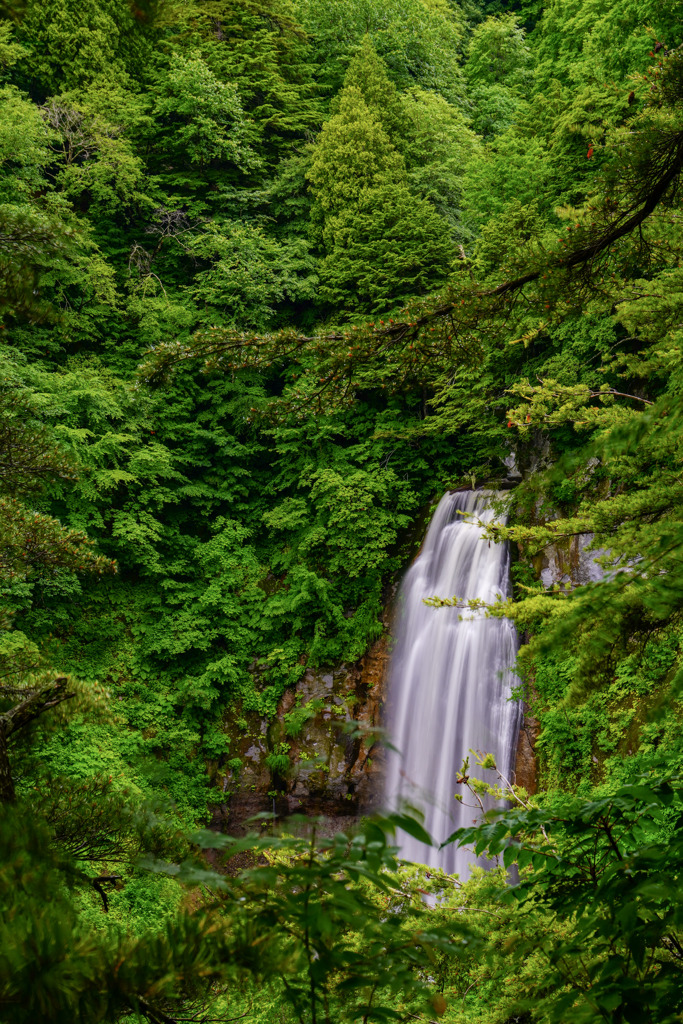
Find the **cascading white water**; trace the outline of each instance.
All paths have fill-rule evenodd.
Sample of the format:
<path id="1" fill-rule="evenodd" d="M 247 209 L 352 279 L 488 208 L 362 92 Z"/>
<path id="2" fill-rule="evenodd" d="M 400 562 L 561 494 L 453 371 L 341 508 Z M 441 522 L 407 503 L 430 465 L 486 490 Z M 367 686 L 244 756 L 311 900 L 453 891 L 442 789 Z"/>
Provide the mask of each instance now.
<path id="1" fill-rule="evenodd" d="M 500 495 L 482 490 L 447 493 L 441 500 L 430 525 L 421 552 L 407 574 L 400 591 L 395 645 L 390 670 L 388 732 L 399 753 L 388 752 L 386 794 L 390 806 L 404 800 L 423 809 L 426 828 L 438 845 L 430 848 L 407 835 L 400 840 L 402 857 L 465 876 L 474 856 L 452 844 L 440 851 L 437 847 L 457 828 L 472 824 L 477 812 L 455 801 L 457 773 L 470 749 L 493 754 L 498 766 L 508 779 L 513 768 L 521 711 L 519 703 L 508 700 L 516 678 L 512 670 L 518 645 L 515 627 L 507 618 L 487 618 L 483 610 L 426 606 L 423 599 L 435 596 L 480 599 L 490 604 L 509 593 L 509 555 L 507 545 L 484 540 L 479 522 L 493 521 L 490 499 Z M 472 802 L 465 790 L 465 802 Z"/>

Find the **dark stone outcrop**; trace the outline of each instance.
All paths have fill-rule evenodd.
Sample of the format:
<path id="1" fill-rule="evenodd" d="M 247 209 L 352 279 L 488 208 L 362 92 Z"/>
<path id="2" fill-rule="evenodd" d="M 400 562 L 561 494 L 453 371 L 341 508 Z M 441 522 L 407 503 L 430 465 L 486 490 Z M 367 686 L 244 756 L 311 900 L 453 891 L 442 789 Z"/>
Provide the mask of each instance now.
<path id="1" fill-rule="evenodd" d="M 529 795 L 533 795 L 537 789 L 537 768 L 535 748 L 540 729 L 538 721 L 532 716 L 526 703 L 523 710 L 523 717 L 518 739 L 513 780 L 517 785 L 524 788 Z"/>
<path id="2" fill-rule="evenodd" d="M 361 814 L 370 812 L 381 797 L 382 747 L 373 734 L 365 735 L 364 730 L 380 727 L 389 652 L 389 636 L 386 632 L 357 664 L 339 666 L 327 672 L 308 670 L 294 688 L 287 690 L 280 701 L 276 718 L 250 721 L 250 730 L 240 735 L 231 727 L 231 754 L 241 762 L 241 767 L 221 774 L 216 780 L 226 794 L 226 800 L 214 808 L 212 827 L 234 834 L 242 832 L 247 819 L 261 812 L 273 813 L 279 818 L 296 814 L 325 815 L 333 832 L 357 822 Z M 288 735 L 288 715 L 315 701 L 319 709 L 302 724 L 297 735 Z M 273 758 L 267 759 L 274 753 L 286 753 L 289 766 L 273 768 Z"/>

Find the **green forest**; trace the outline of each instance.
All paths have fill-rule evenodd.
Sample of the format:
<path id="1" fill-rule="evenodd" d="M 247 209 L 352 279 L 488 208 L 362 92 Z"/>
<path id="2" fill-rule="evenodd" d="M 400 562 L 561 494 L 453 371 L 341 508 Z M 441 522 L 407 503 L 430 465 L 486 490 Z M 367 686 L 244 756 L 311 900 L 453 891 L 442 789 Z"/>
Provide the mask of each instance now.
<path id="1" fill-rule="evenodd" d="M 0 20 L 0 1024 L 244 1022 L 248 1024 L 564 1024 L 672 1024 L 683 1020 L 683 11 L 680 0 L 3 0 Z M 381 754 L 381 685 L 367 683 L 369 667 L 390 652 L 391 604 L 439 499 L 450 488 L 498 487 L 511 472 L 507 524 L 488 527 L 488 543 L 510 543 L 513 595 L 486 610 L 514 620 L 521 640 L 516 693 L 535 735 L 534 784 L 510 783 L 480 751 L 489 784 L 453 767 L 453 792 L 497 796 L 500 805 L 454 836 L 426 836 L 419 807 L 372 812 L 353 786 L 371 786 Z M 453 841 L 492 858 L 466 880 L 399 859 L 402 833 L 438 845 Z M 576 586 L 571 578 L 575 539 L 590 535 L 602 578 Z M 566 572 L 548 588 L 540 575 L 549 550 Z M 338 751 L 353 750 L 354 784 Z"/>

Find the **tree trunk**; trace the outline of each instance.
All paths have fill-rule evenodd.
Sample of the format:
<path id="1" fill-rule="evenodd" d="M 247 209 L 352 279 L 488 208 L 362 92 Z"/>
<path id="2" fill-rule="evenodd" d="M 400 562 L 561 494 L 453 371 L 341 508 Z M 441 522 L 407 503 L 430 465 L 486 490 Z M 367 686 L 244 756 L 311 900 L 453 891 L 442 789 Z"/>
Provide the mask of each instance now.
<path id="1" fill-rule="evenodd" d="M 15 792 L 7 746 L 7 736 L 4 722 L 0 722 L 0 803 L 12 803 L 15 799 Z"/>

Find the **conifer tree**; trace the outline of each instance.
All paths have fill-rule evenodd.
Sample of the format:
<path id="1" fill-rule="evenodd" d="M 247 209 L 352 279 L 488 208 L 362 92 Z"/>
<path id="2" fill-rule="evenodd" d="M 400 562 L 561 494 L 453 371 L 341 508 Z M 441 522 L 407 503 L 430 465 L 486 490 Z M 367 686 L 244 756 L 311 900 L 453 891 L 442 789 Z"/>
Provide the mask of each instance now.
<path id="1" fill-rule="evenodd" d="M 405 111 L 397 88 L 389 78 L 385 62 L 379 57 L 370 37 L 366 34 L 357 53 L 351 61 L 344 80 L 344 89 L 333 100 L 330 108 L 333 115 L 339 112 L 342 97 L 347 89 L 353 87 L 359 89 L 368 108 L 390 137 L 394 145 L 400 150 L 410 129 L 410 123 Z"/>
<path id="2" fill-rule="evenodd" d="M 468 51 L 468 58 L 465 68 L 466 77 L 471 84 L 488 86 L 505 84 L 509 88 L 522 90 L 531 86 L 531 54 L 525 39 L 523 30 L 518 24 L 514 13 L 498 17 L 489 17 L 474 30 Z"/>
<path id="3" fill-rule="evenodd" d="M 370 311 L 409 295 L 419 294 L 445 277 L 449 269 L 450 248 L 447 225 L 428 203 L 411 195 L 404 162 L 388 135 L 368 107 L 359 88 L 349 85 L 341 93 L 338 111 L 325 126 L 319 140 L 310 174 L 311 187 L 316 199 L 313 217 L 321 226 L 321 238 L 326 254 L 320 269 L 322 299 L 350 310 Z"/>
<path id="4" fill-rule="evenodd" d="M 221 82 L 237 84 L 241 102 L 259 136 L 263 154 L 268 164 L 275 165 L 287 153 L 303 132 L 315 130 L 322 116 L 318 104 L 314 79 L 316 59 L 308 38 L 296 19 L 292 6 L 287 0 L 260 0 L 247 4 L 239 0 L 200 0 L 196 8 L 197 22 L 202 32 L 201 51 L 208 65 Z"/>
<path id="5" fill-rule="evenodd" d="M 331 111 L 338 114 L 342 97 L 350 87 L 358 87 L 372 115 L 380 124 L 405 161 L 411 191 L 429 201 L 449 223 L 456 237 L 464 235 L 460 226 L 461 185 L 466 165 L 472 156 L 474 136 L 461 109 L 450 103 L 439 93 L 416 88 L 401 94 L 390 78 L 386 62 L 378 55 L 370 36 L 366 34 L 345 75 L 344 88 L 332 101 Z"/>
<path id="6" fill-rule="evenodd" d="M 129 5 L 123 0 L 57 0 L 44 3 L 28 3 L 25 16 L 19 25 L 18 38 L 25 51 L 17 66 L 22 83 L 41 100 L 60 91 L 62 87 L 84 86 L 99 76 L 120 77 L 124 72 L 122 37 L 135 25 Z"/>

